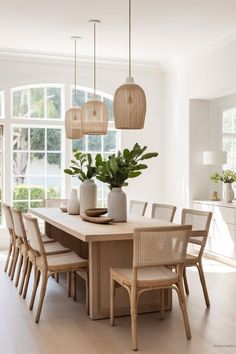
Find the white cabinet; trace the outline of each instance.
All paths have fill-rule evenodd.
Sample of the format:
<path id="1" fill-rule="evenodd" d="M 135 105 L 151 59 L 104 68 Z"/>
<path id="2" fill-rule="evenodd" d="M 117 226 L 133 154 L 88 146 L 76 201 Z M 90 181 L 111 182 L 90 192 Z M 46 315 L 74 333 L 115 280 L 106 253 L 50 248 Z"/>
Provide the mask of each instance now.
<path id="1" fill-rule="evenodd" d="M 206 250 L 213 253 L 226 257 L 233 259 L 236 259 L 236 204 L 230 203 L 207 201 L 197 201 L 197 200 L 193 202 L 193 208 L 199 210 L 212 211 L 213 214 L 208 239 L 206 246 Z"/>

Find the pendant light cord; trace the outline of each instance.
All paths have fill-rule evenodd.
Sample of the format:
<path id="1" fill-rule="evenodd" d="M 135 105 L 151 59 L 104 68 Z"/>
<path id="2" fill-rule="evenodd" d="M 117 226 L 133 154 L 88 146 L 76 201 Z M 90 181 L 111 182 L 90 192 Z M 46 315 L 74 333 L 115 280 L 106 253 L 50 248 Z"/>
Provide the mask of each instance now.
<path id="1" fill-rule="evenodd" d="M 94 22 L 94 26 L 93 31 L 94 29 L 93 33 L 94 31 L 94 64 L 93 62 L 94 66 L 94 96 L 95 96 L 94 98 L 96 99 L 96 22 Z"/>
<path id="2" fill-rule="evenodd" d="M 129 77 L 131 77 L 131 0 L 129 0 Z"/>
<path id="3" fill-rule="evenodd" d="M 74 64 L 74 82 L 75 98 L 75 103 L 76 105 L 77 97 L 77 88 L 76 90 L 77 86 L 76 80 L 77 78 L 77 60 L 76 62 L 77 54 L 77 43 L 75 38 L 74 45 L 75 49 Z"/>

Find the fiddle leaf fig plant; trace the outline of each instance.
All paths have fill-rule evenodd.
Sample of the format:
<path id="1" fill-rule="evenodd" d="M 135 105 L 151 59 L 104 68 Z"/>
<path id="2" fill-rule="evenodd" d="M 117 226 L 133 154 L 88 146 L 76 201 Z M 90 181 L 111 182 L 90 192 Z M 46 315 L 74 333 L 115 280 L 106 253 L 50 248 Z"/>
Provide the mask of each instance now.
<path id="1" fill-rule="evenodd" d="M 232 183 L 236 181 L 236 173 L 232 170 L 227 169 L 229 170 L 224 170 L 221 174 L 217 173 L 213 174 L 210 178 L 212 180 L 216 183 L 220 182 L 227 183 Z"/>
<path id="2" fill-rule="evenodd" d="M 147 150 L 147 146 L 141 147 L 137 142 L 131 150 L 125 148 L 122 152 L 118 151 L 117 155 L 115 154 L 110 155 L 107 160 L 103 160 L 101 154 L 96 154 L 96 167 L 97 169 L 96 178 L 100 181 L 108 184 L 110 189 L 115 188 L 119 188 L 123 186 L 127 186 L 128 184 L 127 180 L 130 178 L 134 178 L 140 176 L 143 170 L 149 167 L 142 161 L 158 156 L 158 152 L 153 152 L 143 153 Z"/>
<path id="3" fill-rule="evenodd" d="M 72 176 L 77 176 L 82 182 L 86 180 L 91 179 L 96 176 L 97 168 L 91 164 L 93 163 L 91 154 L 89 153 L 83 153 L 79 151 L 75 151 L 73 155 L 73 159 L 71 160 L 71 164 L 70 168 L 64 169 L 64 172 Z"/>

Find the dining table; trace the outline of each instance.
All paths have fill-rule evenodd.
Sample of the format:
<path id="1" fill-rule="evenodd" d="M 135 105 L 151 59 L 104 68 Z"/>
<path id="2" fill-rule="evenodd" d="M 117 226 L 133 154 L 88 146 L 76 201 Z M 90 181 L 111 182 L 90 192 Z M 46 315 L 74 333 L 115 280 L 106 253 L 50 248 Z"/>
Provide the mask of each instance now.
<path id="1" fill-rule="evenodd" d="M 123 268 L 132 267 L 133 245 L 133 234 L 135 228 L 142 227 L 170 226 L 175 224 L 169 222 L 152 218 L 130 214 L 125 222 L 111 222 L 107 224 L 100 224 L 88 222 L 83 220 L 80 215 L 70 215 L 59 208 L 31 208 L 29 212 L 45 222 L 45 230 L 47 235 L 74 251 L 80 256 L 89 260 L 89 315 L 92 320 L 100 319 L 109 317 L 110 267 L 119 267 Z M 160 295 L 158 290 L 144 293 L 140 298 L 138 309 L 139 313 L 152 312 L 160 310 Z M 128 292 L 122 287 L 116 289 L 116 315 L 119 316 L 130 314 L 130 308 Z M 172 293 L 171 289 L 165 289 L 165 310 L 171 310 L 172 304 Z"/>

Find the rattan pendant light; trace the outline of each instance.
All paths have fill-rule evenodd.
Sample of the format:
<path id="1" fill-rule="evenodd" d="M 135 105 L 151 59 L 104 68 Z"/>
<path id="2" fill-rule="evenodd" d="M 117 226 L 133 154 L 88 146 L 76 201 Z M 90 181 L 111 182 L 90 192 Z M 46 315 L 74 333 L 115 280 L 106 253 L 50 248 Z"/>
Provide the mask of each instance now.
<path id="1" fill-rule="evenodd" d="M 108 123 L 108 110 L 105 104 L 97 98 L 96 91 L 96 24 L 101 22 L 98 20 L 89 20 L 90 23 L 93 23 L 94 43 L 94 61 L 93 66 L 94 73 L 93 71 L 94 77 L 94 91 L 92 100 L 87 101 L 82 107 L 81 111 L 82 123 L 82 130 L 84 134 L 91 135 L 103 135 L 107 133 Z"/>
<path id="2" fill-rule="evenodd" d="M 72 107 L 66 112 L 65 119 L 65 123 L 66 137 L 69 139 L 79 139 L 83 137 L 81 118 L 81 108 L 77 107 Z M 77 89 L 76 87 L 77 71 L 77 61 L 76 63 L 77 57 L 77 40 L 82 38 L 77 36 L 74 36 L 70 38 L 74 40 L 75 53 L 74 58 L 74 99 L 76 104 Z"/>
<path id="3" fill-rule="evenodd" d="M 114 97 L 113 105 L 115 126 L 118 129 L 142 129 L 144 126 L 145 117 L 146 113 L 146 99 L 145 94 L 142 88 L 138 85 L 134 83 L 134 79 L 131 75 L 131 0 L 129 0 L 129 75 L 127 79 L 125 84 L 119 87 L 116 91 Z"/>

